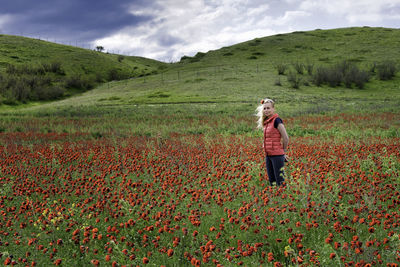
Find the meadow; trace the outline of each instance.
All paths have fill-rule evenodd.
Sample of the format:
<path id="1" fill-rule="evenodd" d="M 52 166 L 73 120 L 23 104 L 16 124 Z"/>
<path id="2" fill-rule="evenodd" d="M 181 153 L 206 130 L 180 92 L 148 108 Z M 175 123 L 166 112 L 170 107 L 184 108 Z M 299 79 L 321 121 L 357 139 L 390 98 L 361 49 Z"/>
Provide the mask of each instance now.
<path id="1" fill-rule="evenodd" d="M 330 87 L 304 83 L 297 89 L 291 87 L 285 76 L 276 74 L 275 64 L 279 58 L 304 61 L 308 59 L 331 59 L 358 58 L 363 66 L 385 59 L 385 53 L 376 48 L 371 59 L 355 40 L 352 50 L 363 50 L 360 54 L 345 54 L 340 40 L 378 33 L 381 37 L 393 29 L 351 29 L 297 33 L 257 40 L 192 57 L 187 57 L 160 73 L 105 83 L 93 89 L 58 101 L 36 102 L 0 107 L 0 257 L 4 265 L 43 266 L 331 266 L 398 266 L 400 262 L 400 177 L 400 105 L 399 77 L 383 82 L 373 74 L 363 89 L 342 86 Z M 269 186 L 262 148 L 262 132 L 256 129 L 255 110 L 262 96 L 276 99 L 276 107 L 290 136 L 289 161 L 285 167 L 286 187 Z M 328 39 L 329 43 L 304 42 L 311 37 Z M 264 41 L 271 50 L 261 51 L 260 46 Z M 271 46 L 286 39 L 289 45 Z M 301 75 L 303 82 L 312 76 L 306 73 Z M 309 56 L 295 51 L 310 51 Z M 247 49 L 258 49 L 258 54 Z M 391 56 L 397 58 L 396 49 Z M 271 60 L 262 58 L 269 55 Z"/>
<path id="2" fill-rule="evenodd" d="M 399 264 L 399 196 L 400 142 L 388 125 L 398 125 L 399 115 L 391 113 L 375 114 L 373 121 L 367 116 L 343 114 L 290 117 L 284 120 L 291 135 L 290 162 L 286 167 L 286 188 L 279 188 L 268 186 L 259 134 L 201 133 L 170 133 L 168 138 L 160 133 L 153 136 L 120 133 L 118 127 L 101 136 L 83 130 L 100 118 L 52 120 L 52 125 L 76 130 L 69 132 L 43 132 L 44 120 L 18 122 L 21 131 L 0 133 L 2 166 L 1 193 L 1 254 L 5 264 L 84 266 L 96 265 L 134 266 L 148 264 L 152 266 L 270 265 L 281 266 L 359 266 Z M 204 118 L 192 123 L 225 128 L 215 121 Z M 123 124 L 123 119 L 114 118 L 115 125 Z M 249 119 L 241 123 L 249 124 L 254 122 Z M 349 131 L 354 131 L 354 136 L 348 135 Z"/>

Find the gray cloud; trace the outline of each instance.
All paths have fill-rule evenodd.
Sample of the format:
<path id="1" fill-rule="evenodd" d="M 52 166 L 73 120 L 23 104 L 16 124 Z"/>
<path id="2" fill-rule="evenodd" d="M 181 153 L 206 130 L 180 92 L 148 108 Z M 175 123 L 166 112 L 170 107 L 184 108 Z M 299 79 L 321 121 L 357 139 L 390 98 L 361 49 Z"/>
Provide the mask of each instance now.
<path id="1" fill-rule="evenodd" d="M 303 30 L 324 29 L 355 26 L 363 26 L 400 27 L 400 0 L 339 0 L 335 1 L 315 0 L 251 0 L 247 1 L 233 0 L 101 0 L 94 1 L 84 0 L 16 0 L 10 1 L 0 0 L 0 32 L 8 34 L 23 34 L 29 36 L 38 36 L 73 42 L 76 41 L 89 43 L 91 47 L 102 45 L 109 51 L 117 51 L 124 54 L 142 56 L 167 61 L 175 61 L 184 55 L 193 55 L 199 51 L 204 52 L 256 38 L 281 33 Z"/>
<path id="2" fill-rule="evenodd" d="M 106 36 L 126 26 L 138 25 L 151 19 L 151 16 L 146 16 L 134 15 L 129 12 L 131 4 L 142 4 L 146 2 L 142 1 L 118 0 L 111 1 L 103 0 L 91 1 L 69 0 L 42 0 L 38 1 L 20 0 L 13 0 L 2 6 L 0 12 L 0 16 L 7 16 L 7 20 L 0 26 L 3 33 L 12 34 L 51 36 L 58 39 L 87 41 Z"/>

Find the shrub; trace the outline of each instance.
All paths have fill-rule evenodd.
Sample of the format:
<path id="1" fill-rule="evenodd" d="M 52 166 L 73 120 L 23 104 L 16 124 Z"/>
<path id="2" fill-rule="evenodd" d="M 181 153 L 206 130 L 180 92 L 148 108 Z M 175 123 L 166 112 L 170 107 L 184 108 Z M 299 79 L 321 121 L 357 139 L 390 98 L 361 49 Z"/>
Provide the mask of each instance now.
<path id="1" fill-rule="evenodd" d="M 377 73 L 380 80 L 388 80 L 393 79 L 397 70 L 396 66 L 394 61 L 386 61 L 377 65 Z"/>
<path id="2" fill-rule="evenodd" d="M 312 77 L 312 79 L 313 83 L 317 86 L 321 86 L 323 84 L 327 81 L 327 76 L 328 69 L 325 67 L 318 67 Z"/>
<path id="3" fill-rule="evenodd" d="M 29 98 L 31 90 L 30 89 L 24 81 L 23 79 L 17 79 L 15 86 L 12 88 L 12 92 L 14 97 L 17 101 L 26 102 Z"/>
<path id="4" fill-rule="evenodd" d="M 93 88 L 94 84 L 88 79 L 83 78 L 79 75 L 74 75 L 70 77 L 68 77 L 65 81 L 65 86 L 66 88 L 70 88 L 86 90 Z"/>
<path id="5" fill-rule="evenodd" d="M 343 77 L 343 75 L 340 69 L 334 68 L 329 68 L 327 72 L 326 81 L 327 82 L 329 86 L 334 87 L 338 86 L 341 84 Z"/>
<path id="6" fill-rule="evenodd" d="M 377 62 L 373 62 L 369 67 L 371 73 L 375 73 L 376 71 L 377 66 Z"/>
<path id="7" fill-rule="evenodd" d="M 41 64 L 45 72 L 49 72 L 61 75 L 65 75 L 65 71 L 63 70 L 61 62 L 53 62 L 49 63 L 43 63 Z"/>
<path id="8" fill-rule="evenodd" d="M 310 63 L 308 63 L 305 65 L 305 69 L 306 69 L 308 74 L 311 75 L 313 74 L 314 64 Z"/>
<path id="9" fill-rule="evenodd" d="M 10 64 L 6 66 L 6 73 L 9 74 L 17 74 L 17 69 L 15 65 Z"/>
<path id="10" fill-rule="evenodd" d="M 96 73 L 95 81 L 98 83 L 100 83 L 104 82 L 104 79 L 102 74 L 98 73 Z"/>
<path id="11" fill-rule="evenodd" d="M 59 98 L 63 96 L 65 91 L 65 89 L 59 86 L 55 86 L 51 87 L 42 87 L 38 88 L 35 92 L 38 99 L 39 100 L 50 100 Z"/>
<path id="12" fill-rule="evenodd" d="M 369 81 L 370 76 L 368 72 L 360 70 L 359 68 L 354 65 L 352 65 L 345 74 L 343 78 L 343 81 L 346 87 L 351 88 L 353 83 L 354 84 L 355 84 L 357 88 L 362 89 L 364 88 L 365 83 Z"/>
<path id="13" fill-rule="evenodd" d="M 282 84 L 280 78 L 278 77 L 275 81 L 274 85 L 278 86 L 282 86 Z"/>
<path id="14" fill-rule="evenodd" d="M 287 68 L 287 65 L 282 63 L 279 63 L 275 66 L 278 72 L 278 75 L 284 75 Z"/>
<path id="15" fill-rule="evenodd" d="M 346 87 L 351 88 L 353 84 L 360 89 L 364 88 L 365 83 L 369 81 L 370 77 L 369 73 L 366 71 L 360 70 L 355 64 L 348 61 L 343 61 L 338 63 L 331 67 L 318 67 L 312 77 L 312 80 L 315 85 L 320 86 L 323 84 L 327 84 L 332 87 L 340 86 L 343 82 Z"/>
<path id="16" fill-rule="evenodd" d="M 121 70 L 117 68 L 113 68 L 108 71 L 108 80 L 110 81 L 117 80 L 121 80 L 129 78 L 129 75 L 121 71 Z"/>
<path id="17" fill-rule="evenodd" d="M 368 72 L 364 71 L 359 71 L 356 76 L 354 82 L 357 88 L 362 89 L 364 88 L 365 83 L 366 83 L 370 80 L 370 76 Z"/>
<path id="18" fill-rule="evenodd" d="M 336 64 L 333 68 L 338 72 L 342 74 L 343 76 L 346 75 L 346 74 L 353 65 L 353 64 L 346 60 L 343 60 L 343 61 Z"/>
<path id="19" fill-rule="evenodd" d="M 304 64 L 302 63 L 296 62 L 292 64 L 294 68 L 298 74 L 303 74 L 304 72 Z"/>
<path id="20" fill-rule="evenodd" d="M 302 79 L 297 73 L 293 72 L 289 72 L 288 76 L 287 77 L 288 82 L 290 83 L 291 87 L 296 89 L 300 88 L 300 84 Z"/>

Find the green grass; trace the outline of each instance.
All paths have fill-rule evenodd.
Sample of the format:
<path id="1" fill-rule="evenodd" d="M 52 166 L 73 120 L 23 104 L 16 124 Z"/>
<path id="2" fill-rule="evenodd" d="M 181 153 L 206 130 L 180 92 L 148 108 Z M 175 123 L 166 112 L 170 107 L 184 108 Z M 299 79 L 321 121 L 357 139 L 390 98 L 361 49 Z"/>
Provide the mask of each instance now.
<path id="1" fill-rule="evenodd" d="M 360 68 L 366 68 L 374 62 L 382 62 L 388 59 L 398 61 L 400 57 L 396 44 L 400 38 L 400 30 L 394 29 L 364 27 L 289 33 L 260 38 L 192 57 L 187 57 L 180 62 L 172 64 L 166 64 L 144 58 L 128 57 L 118 63 L 118 55 L 113 55 L 19 37 L 1 36 L 0 41 L 4 43 L 1 49 L 14 51 L 8 55 L 15 55 L 23 62 L 38 62 L 47 55 L 53 59 L 62 58 L 67 72 L 74 70 L 72 66 L 91 67 L 91 72 L 102 71 L 108 66 L 124 66 L 129 69 L 136 64 L 140 70 L 146 68 L 159 73 L 126 80 L 105 83 L 92 90 L 58 101 L 48 102 L 32 102 L 22 105 L 13 106 L 1 105 L 0 110 L 2 117 L 4 131 L 12 131 L 13 127 L 7 124 L 7 118 L 50 120 L 62 118 L 87 118 L 92 122 L 87 125 L 88 132 L 107 132 L 109 128 L 117 128 L 122 132 L 128 133 L 133 128 L 134 133 L 140 135 L 155 135 L 159 128 L 165 134 L 173 132 L 187 133 L 250 133 L 254 128 L 254 111 L 261 98 L 270 97 L 277 101 L 277 110 L 282 117 L 296 117 L 308 114 L 370 113 L 391 112 L 397 113 L 400 100 L 400 79 L 398 75 L 392 80 L 380 81 L 374 73 L 364 89 L 340 87 L 316 86 L 311 83 L 301 85 L 299 89 L 292 89 L 285 75 L 277 75 L 276 63 L 287 64 L 292 70 L 294 62 L 313 64 L 315 68 L 321 64 L 331 64 L 345 60 L 350 60 L 359 64 Z M 109 126 L 109 120 L 114 118 L 123 119 L 119 125 Z M 17 59 L 8 57 L 3 52 L 0 61 L 16 62 Z M 52 125 L 47 128 L 57 131 L 76 131 Z M 311 77 L 306 73 L 300 76 L 304 82 Z M 204 117 L 213 124 L 202 123 Z M 281 80 L 281 85 L 276 85 L 277 78 Z M 252 55 L 258 59 L 248 59 Z M 245 121 L 237 124 L 237 120 Z"/>
<path id="2" fill-rule="evenodd" d="M 274 85 L 278 76 L 274 67 L 279 59 L 290 65 L 292 61 L 306 62 L 315 59 L 325 65 L 330 57 L 336 60 L 365 57 L 360 65 L 391 58 L 398 60 L 397 48 L 393 45 L 400 31 L 378 28 L 354 28 L 280 35 L 262 38 L 204 54 L 180 63 L 166 64 L 161 73 L 127 80 L 110 82 L 63 100 L 50 102 L 31 102 L 22 105 L 0 106 L 0 151 L 5 159 L 0 189 L 5 212 L 2 221 L 3 241 L 0 247 L 4 261 L 26 257 L 28 263 L 35 261 L 38 266 L 47 266 L 59 258 L 65 266 L 89 266 L 94 259 L 99 259 L 101 265 L 112 263 L 140 265 L 144 256 L 150 257 L 150 265 L 190 265 L 185 255 L 186 250 L 200 260 L 200 249 L 210 238 L 218 248 L 210 257 L 228 266 L 240 264 L 247 266 L 272 264 L 261 253 L 273 253 L 276 261 L 289 263 L 290 258 L 297 259 L 298 245 L 289 241 L 294 234 L 302 233 L 303 259 L 309 261 L 312 256 L 307 249 L 311 249 L 322 266 L 340 266 L 340 256 L 346 257 L 346 261 L 373 261 L 379 252 L 384 263 L 395 261 L 398 244 L 398 234 L 391 236 L 383 218 L 384 213 L 394 217 L 397 208 L 394 193 L 399 181 L 398 140 L 400 136 L 399 77 L 388 81 L 380 81 L 374 76 L 364 89 L 303 85 L 298 89 L 291 88 L 285 77 L 280 75 L 282 86 Z M 289 154 L 291 160 L 286 169 L 289 185 L 285 192 L 267 187 L 261 143 L 262 131 L 256 130 L 255 110 L 261 97 L 270 97 L 276 100 L 276 109 L 283 119 L 290 138 Z M 142 229 L 166 221 L 153 217 L 167 208 L 171 213 L 172 226 L 182 227 L 173 234 Z M 227 248 L 237 247 L 240 239 L 244 246 L 264 243 L 253 256 L 228 259 L 224 255 Z M 343 244 L 351 243 L 355 234 L 363 243 L 364 254 L 359 255 L 352 250 L 336 249 L 325 241 L 329 233 L 334 233 L 333 241 Z M 103 239 L 82 240 L 88 226 L 96 227 Z M 171 258 L 157 249 L 171 247 L 174 236 L 181 239 Z M 256 226 L 247 225 L 249 231 L 242 231 L 241 226 L 247 216 L 262 226 L 259 233 Z M 352 55 L 343 53 L 343 46 L 335 50 L 331 43 L 351 43 Z M 159 247 L 143 246 L 143 234 L 149 235 L 149 241 L 159 238 Z M 352 227 L 337 233 L 333 227 L 335 220 Z M 194 226 L 188 216 L 199 212 L 201 226 Z M 383 222 L 370 232 L 370 215 L 373 223 L 376 215 Z M 379 242 L 391 241 L 387 244 L 367 247 L 366 242 L 375 239 Z M 139 195 L 140 201 L 129 205 L 127 195 Z M 135 219 L 135 225 L 125 229 L 119 225 L 131 219 Z M 80 228 L 81 241 L 74 240 L 71 233 Z M 128 249 L 137 259 L 128 259 L 122 249 Z M 126 215 L 116 218 L 111 216 L 117 209 Z M 105 58 L 115 56 L 90 51 L 94 55 Z M 125 179 L 132 180 L 136 185 L 123 187 Z M 123 241 L 122 237 L 134 244 L 135 252 Z M 138 218 L 143 211 L 148 212 L 148 220 Z M 186 215 L 179 222 L 172 219 L 178 214 Z M 367 220 L 364 224 L 354 219 L 356 215 Z M 216 202 L 219 197 L 225 199 L 222 207 Z M 359 42 L 369 35 L 372 42 Z M 107 230 L 114 225 L 119 233 Z M 367 44 L 375 54 L 367 54 Z M 378 38 L 386 38 L 387 42 L 380 44 Z M 195 198 L 192 189 L 202 193 Z M 236 213 L 246 207 L 244 215 Z M 105 255 L 111 255 L 111 260 L 106 262 Z M 194 230 L 199 231 L 198 237 L 193 237 Z M 283 252 L 291 250 L 288 259 Z M 39 245 L 49 250 L 46 255 Z M 183 235 L 183 226 L 190 231 Z M 393 233 L 397 233 L 398 227 L 393 226 Z M 30 246 L 28 240 L 36 240 Z M 335 252 L 335 260 L 329 258 Z M 110 241 L 115 235 L 117 242 Z M 237 254 L 236 248 L 230 256 Z M 237 224 L 229 219 L 237 219 Z M 56 253 L 53 259 L 49 254 Z M 275 226 L 275 230 L 266 227 Z"/>
<path id="3" fill-rule="evenodd" d="M 3 71 L 8 64 L 35 64 L 47 62 L 61 62 L 67 74 L 80 74 L 84 75 L 97 74 L 97 73 L 106 75 L 108 71 L 114 68 L 118 69 L 133 75 L 131 76 L 147 75 L 153 73 L 158 70 L 163 68 L 166 64 L 158 61 L 141 57 L 123 56 L 122 60 L 118 60 L 119 55 L 99 52 L 91 50 L 65 45 L 56 44 L 42 40 L 16 36 L 4 35 L 0 35 L 0 72 Z"/>

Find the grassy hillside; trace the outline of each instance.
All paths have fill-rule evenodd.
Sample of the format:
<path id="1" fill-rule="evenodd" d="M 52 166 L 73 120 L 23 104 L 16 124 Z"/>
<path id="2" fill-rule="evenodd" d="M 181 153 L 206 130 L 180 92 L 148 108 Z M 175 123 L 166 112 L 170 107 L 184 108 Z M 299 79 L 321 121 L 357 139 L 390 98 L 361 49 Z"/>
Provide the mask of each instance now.
<path id="1" fill-rule="evenodd" d="M 281 102 L 290 102 L 294 99 L 315 101 L 315 97 L 323 102 L 325 98 L 345 99 L 373 97 L 383 98 L 387 97 L 389 92 L 393 96 L 398 95 L 398 77 L 390 81 L 380 81 L 373 69 L 374 62 L 379 63 L 389 59 L 399 62 L 400 53 L 396 45 L 400 37 L 400 30 L 377 28 L 349 28 L 332 30 L 317 30 L 309 32 L 298 32 L 261 38 L 203 54 L 201 53 L 194 57 L 186 57 L 178 63 L 170 65 L 164 72 L 134 80 L 115 82 L 101 86 L 94 90 L 78 98 L 64 101 L 56 105 L 72 102 L 83 104 L 124 104 L 169 103 L 217 102 L 253 102 L 262 97 L 267 96 L 273 97 Z M 294 70 L 293 63 L 313 64 L 314 70 L 320 66 L 332 65 L 344 60 L 355 63 L 361 69 L 372 71 L 370 81 L 363 90 L 341 86 L 333 88 L 327 86 L 317 87 L 311 81 L 312 77 L 305 71 L 303 75 L 298 75 L 302 82 L 299 90 L 294 90 L 287 81 L 287 75 L 278 75 L 276 65 L 281 63 L 287 65 L 288 69 L 286 74 Z"/>
<path id="2" fill-rule="evenodd" d="M 345 112 L 356 113 L 399 112 L 400 98 L 400 79 L 398 73 L 393 79 L 383 81 L 378 78 L 374 62 L 378 65 L 389 59 L 398 64 L 400 57 L 400 53 L 396 45 L 400 39 L 400 30 L 392 29 L 363 27 L 329 30 L 318 30 L 307 32 L 297 32 L 260 38 L 206 53 L 199 53 L 194 57 L 184 57 L 180 62 L 172 64 L 162 64 L 154 62 L 159 71 L 157 74 L 106 83 L 82 94 L 58 101 L 43 104 L 39 103 L 13 107 L 1 106 L 2 114 L 10 118 L 16 116 L 38 116 L 45 119 L 49 116 L 64 117 L 99 117 L 94 124 L 88 124 L 88 131 L 107 131 L 110 127 L 129 132 L 134 128 L 137 134 L 155 134 L 161 128 L 162 132 L 185 131 L 201 133 L 210 131 L 223 132 L 249 132 L 253 130 L 254 110 L 261 98 L 268 97 L 276 99 L 278 112 L 285 117 L 300 116 L 305 114 L 338 113 Z M 314 70 L 321 66 L 332 66 L 344 60 L 351 62 L 369 73 L 370 78 L 362 90 L 353 85 L 347 87 L 343 84 L 333 87 L 326 85 L 316 86 L 312 81 L 312 76 L 307 71 L 297 75 L 301 82 L 299 88 L 293 88 L 288 80 L 288 73 L 294 71 L 294 63 L 313 64 Z M 115 59 L 118 55 L 107 55 L 91 51 L 89 54 L 104 59 Z M 288 69 L 284 75 L 278 75 L 276 64 L 286 64 Z M 117 126 L 110 126 L 109 122 L 117 118 L 123 121 Z M 61 131 L 75 131 L 71 129 L 57 129 Z M 202 124 L 202 119 L 207 119 L 207 125 Z M 128 60 L 124 59 L 122 63 L 128 64 Z M 189 120 L 190 126 L 186 127 Z"/>
<path id="3" fill-rule="evenodd" d="M 161 62 L 141 57 L 125 56 L 121 56 L 114 54 L 109 54 L 71 46 L 57 44 L 41 40 L 17 36 L 0 35 L 0 71 L 4 71 L 5 67 L 9 64 L 36 64 L 44 62 L 61 62 L 67 74 L 97 74 L 106 75 L 108 71 L 114 68 L 119 69 L 134 76 L 138 76 L 153 73 L 166 64 Z"/>
<path id="4" fill-rule="evenodd" d="M 203 65 L 207 64 L 214 65 L 215 63 L 222 64 L 239 63 L 248 64 L 266 64 L 270 66 L 280 62 L 290 63 L 298 61 L 319 64 L 328 64 L 337 62 L 345 59 L 354 62 L 366 64 L 370 64 L 376 61 L 381 61 L 390 59 L 395 60 L 400 60 L 400 51 L 396 48 L 400 39 L 400 30 L 391 28 L 353 27 L 328 30 L 317 30 L 302 32 L 301 31 L 285 34 L 281 34 L 252 40 L 206 53 L 199 61 L 198 65 Z M 190 59 L 183 62 L 195 61 L 197 59 Z"/>
<path id="5" fill-rule="evenodd" d="M 165 67 L 165 63 L 140 57 L 135 57 L 104 53 L 80 48 L 52 43 L 41 40 L 15 36 L 0 35 L 0 95 L 3 102 L 15 104 L 32 100 L 44 100 L 71 95 L 91 88 L 106 81 L 117 80 L 148 75 L 156 73 Z M 51 94 L 57 90 L 59 94 Z M 20 93 L 22 87 L 24 92 Z"/>

